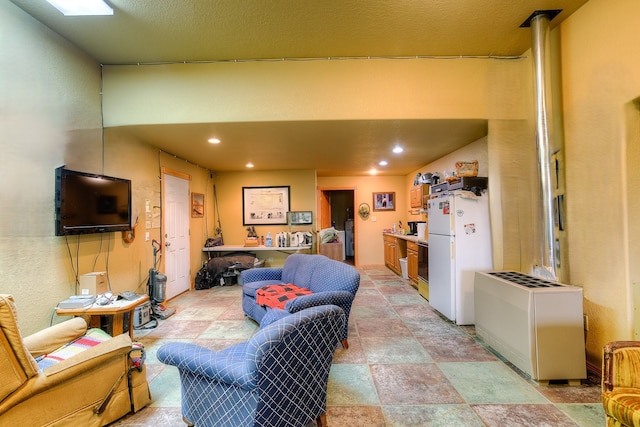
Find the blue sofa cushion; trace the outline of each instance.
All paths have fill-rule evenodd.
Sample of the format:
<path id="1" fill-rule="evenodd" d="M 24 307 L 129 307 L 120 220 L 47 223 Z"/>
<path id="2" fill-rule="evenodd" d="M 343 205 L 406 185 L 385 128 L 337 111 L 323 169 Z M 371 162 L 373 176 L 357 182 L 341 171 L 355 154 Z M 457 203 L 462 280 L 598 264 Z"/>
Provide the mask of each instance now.
<path id="1" fill-rule="evenodd" d="M 304 287 L 315 293 L 340 290 L 348 291 L 355 295 L 359 284 L 359 276 L 353 267 L 338 261 L 332 260 L 322 255 L 310 255 L 294 254 L 287 258 L 282 273 L 281 281 L 285 283 L 292 283 L 300 287 Z"/>
<path id="2" fill-rule="evenodd" d="M 260 281 L 245 283 L 243 283 L 242 288 L 244 294 L 251 297 L 255 299 L 257 290 L 265 286 L 276 285 L 280 285 L 284 283 L 279 280 L 262 280 Z"/>

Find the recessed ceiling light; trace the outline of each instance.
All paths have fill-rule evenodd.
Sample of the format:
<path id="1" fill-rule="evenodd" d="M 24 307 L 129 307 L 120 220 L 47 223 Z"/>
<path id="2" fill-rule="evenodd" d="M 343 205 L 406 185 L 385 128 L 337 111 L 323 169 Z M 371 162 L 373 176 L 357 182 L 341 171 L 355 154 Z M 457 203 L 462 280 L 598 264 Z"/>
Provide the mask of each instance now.
<path id="1" fill-rule="evenodd" d="M 76 16 L 99 15 L 113 15 L 113 9 L 102 0 L 46 0 L 53 6 L 66 16 Z"/>
<path id="2" fill-rule="evenodd" d="M 247 169 L 248 168 L 252 168 L 254 167 L 253 163 L 250 162 L 246 164 Z"/>
<path id="3" fill-rule="evenodd" d="M 376 175 L 377 174 L 377 170 L 375 168 L 371 168 L 373 169 L 370 169 L 369 173 L 372 175 Z"/>
<path id="4" fill-rule="evenodd" d="M 220 139 L 213 137 L 215 138 L 210 138 L 209 137 L 208 142 L 214 144 L 219 144 L 221 142 Z"/>
<path id="5" fill-rule="evenodd" d="M 379 162 L 379 165 L 382 166 L 387 166 L 388 164 L 389 163 L 385 160 L 383 160 Z"/>
<path id="6" fill-rule="evenodd" d="M 392 152 L 397 154 L 402 153 L 404 150 L 401 146 L 397 145 L 393 148 Z"/>

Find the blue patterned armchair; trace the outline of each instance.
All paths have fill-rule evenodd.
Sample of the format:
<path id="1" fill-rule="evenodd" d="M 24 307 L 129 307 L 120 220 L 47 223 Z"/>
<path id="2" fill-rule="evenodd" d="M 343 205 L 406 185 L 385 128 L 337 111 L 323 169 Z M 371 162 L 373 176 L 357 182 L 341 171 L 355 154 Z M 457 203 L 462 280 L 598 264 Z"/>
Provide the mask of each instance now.
<path id="1" fill-rule="evenodd" d="M 340 338 L 344 348 L 348 348 L 348 323 L 351 306 L 360 283 L 360 275 L 354 267 L 328 258 L 323 255 L 293 254 L 286 258 L 284 267 L 258 268 L 249 269 L 241 272 L 242 289 L 242 306 L 245 314 L 260 324 L 269 308 L 256 304 L 256 291 L 264 286 L 282 284 L 292 284 L 310 290 L 313 294 L 296 297 L 287 302 L 284 309 L 290 313 L 296 312 L 309 307 L 323 305 L 337 305 L 343 309 L 346 319 Z"/>
<path id="2" fill-rule="evenodd" d="M 182 413 L 185 423 L 199 427 L 286 426 L 303 426 L 315 419 L 318 426 L 326 426 L 325 418 L 327 383 L 334 352 L 339 342 L 339 334 L 345 322 L 343 310 L 336 306 L 319 306 L 306 309 L 293 314 L 275 310 L 284 314 L 273 313 L 266 317 L 264 324 L 247 342 L 237 344 L 217 352 L 196 345 L 183 343 L 168 343 L 158 349 L 157 357 L 162 362 L 179 368 L 182 390 Z"/>

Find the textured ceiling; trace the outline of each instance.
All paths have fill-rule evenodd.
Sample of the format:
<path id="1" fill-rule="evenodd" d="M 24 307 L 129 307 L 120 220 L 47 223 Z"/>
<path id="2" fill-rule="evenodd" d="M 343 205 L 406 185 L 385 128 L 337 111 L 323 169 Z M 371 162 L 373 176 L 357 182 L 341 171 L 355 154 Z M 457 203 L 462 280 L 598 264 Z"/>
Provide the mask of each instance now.
<path id="1" fill-rule="evenodd" d="M 519 27 L 536 10 L 563 9 L 551 22 L 552 29 L 588 0 L 424 0 L 420 1 L 360 0 L 290 0 L 270 1 L 248 0 L 106 0 L 114 8 L 114 15 L 106 17 L 64 17 L 44 0 L 10 0 L 15 4 L 70 41 L 101 64 L 115 64 L 301 58 L 447 56 L 518 56 L 530 48 L 530 31 Z M 390 120 L 382 121 L 269 123 L 215 124 L 226 140 L 259 131 L 263 141 L 277 141 L 281 154 L 270 163 L 269 169 L 282 169 L 294 164 L 319 170 L 319 175 L 363 174 L 364 160 L 373 160 L 388 155 L 388 134 L 399 135 L 406 139 L 411 160 L 385 174 L 405 174 L 486 134 L 486 124 L 481 121 Z M 191 146 L 180 136 L 189 135 L 195 140 L 210 134 L 211 125 L 174 125 L 129 127 L 126 132 L 213 170 L 237 170 L 246 159 L 239 159 L 240 145 L 225 148 L 236 153 L 237 162 L 218 163 L 215 159 L 202 158 L 202 150 Z M 331 135 L 341 154 L 341 161 L 320 154 L 326 147 L 326 135 Z M 303 144 L 305 161 L 300 160 L 300 141 L 295 138 L 296 134 L 316 135 L 318 139 Z M 353 135 L 380 135 L 366 144 L 359 144 Z M 436 136 L 443 142 L 427 146 L 419 141 L 434 140 Z"/>

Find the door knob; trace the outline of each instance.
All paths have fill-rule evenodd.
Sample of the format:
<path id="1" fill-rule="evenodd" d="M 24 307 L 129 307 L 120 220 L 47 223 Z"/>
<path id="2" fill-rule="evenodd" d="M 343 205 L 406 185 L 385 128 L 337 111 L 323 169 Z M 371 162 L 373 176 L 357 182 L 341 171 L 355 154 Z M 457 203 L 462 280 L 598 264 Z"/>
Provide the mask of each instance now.
<path id="1" fill-rule="evenodd" d="M 169 242 L 165 242 L 165 247 L 167 247 L 171 246 L 171 243 Z"/>

